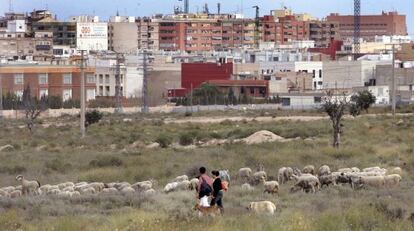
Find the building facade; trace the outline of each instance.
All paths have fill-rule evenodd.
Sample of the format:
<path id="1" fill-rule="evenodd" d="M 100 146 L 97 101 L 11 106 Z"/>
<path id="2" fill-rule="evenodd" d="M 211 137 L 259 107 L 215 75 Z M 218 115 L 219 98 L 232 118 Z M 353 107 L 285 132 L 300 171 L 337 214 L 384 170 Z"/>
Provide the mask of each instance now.
<path id="1" fill-rule="evenodd" d="M 65 101 L 72 99 L 76 100 L 80 100 L 80 83 L 81 73 L 79 67 L 73 66 L 60 66 L 24 65 L 6 65 L 1 67 L 0 68 L 0 78 L 3 94 L 11 93 L 21 97 L 25 88 L 29 86 L 31 90 L 31 94 L 38 97 L 47 96 L 59 96 Z M 91 100 L 95 99 L 95 69 L 91 68 L 87 68 L 85 75 L 85 90 L 87 100 Z"/>
<path id="2" fill-rule="evenodd" d="M 407 31 L 406 16 L 398 14 L 398 12 L 383 12 L 379 15 L 361 15 L 361 37 L 368 42 L 375 41 L 375 36 L 388 35 L 407 35 Z M 332 22 L 339 23 L 339 27 L 341 38 L 344 42 L 347 38 L 352 38 L 354 35 L 354 15 L 341 15 L 336 13 L 328 15 L 326 20 L 330 23 Z"/>

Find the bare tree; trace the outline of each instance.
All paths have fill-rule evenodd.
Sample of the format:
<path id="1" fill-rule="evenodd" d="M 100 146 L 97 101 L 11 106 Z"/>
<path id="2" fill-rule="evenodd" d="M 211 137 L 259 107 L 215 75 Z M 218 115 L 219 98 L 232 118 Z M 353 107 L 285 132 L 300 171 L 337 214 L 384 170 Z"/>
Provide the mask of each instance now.
<path id="1" fill-rule="evenodd" d="M 35 121 L 39 116 L 41 113 L 47 109 L 47 101 L 46 96 L 42 96 L 39 100 L 37 97 L 32 97 L 31 92 L 30 86 L 27 86 L 24 90 L 22 100 L 22 109 L 24 110 L 25 114 L 26 125 L 30 132 L 32 132 L 34 127 Z"/>
<path id="2" fill-rule="evenodd" d="M 322 105 L 322 110 L 327 113 L 332 123 L 333 131 L 333 147 L 338 148 L 339 148 L 343 126 L 342 121 L 343 117 L 349 109 L 350 105 L 350 103 L 345 94 L 336 97 L 332 91 L 328 91 L 324 101 Z"/>

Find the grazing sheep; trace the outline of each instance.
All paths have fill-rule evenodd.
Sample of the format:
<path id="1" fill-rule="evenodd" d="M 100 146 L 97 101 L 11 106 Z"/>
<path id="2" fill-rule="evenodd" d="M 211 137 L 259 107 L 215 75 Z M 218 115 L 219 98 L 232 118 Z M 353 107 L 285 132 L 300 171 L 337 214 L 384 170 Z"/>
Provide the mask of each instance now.
<path id="1" fill-rule="evenodd" d="M 96 182 L 88 184 L 88 186 L 94 188 L 97 193 L 101 192 L 105 187 L 106 186 L 102 183 L 98 182 Z"/>
<path id="2" fill-rule="evenodd" d="M 121 193 L 126 194 L 131 194 L 135 193 L 135 190 L 131 187 L 126 187 L 122 189 L 121 192 Z"/>
<path id="3" fill-rule="evenodd" d="M 278 182 L 281 184 L 283 184 L 287 182 L 292 179 L 293 175 L 293 169 L 289 167 L 283 167 L 279 169 L 278 174 Z"/>
<path id="4" fill-rule="evenodd" d="M 85 182 L 79 182 L 75 184 L 75 187 L 87 185 L 89 183 Z"/>
<path id="5" fill-rule="evenodd" d="M 250 185 L 251 184 L 246 183 L 241 186 L 241 187 L 243 191 L 251 191 L 255 189 Z"/>
<path id="6" fill-rule="evenodd" d="M 198 178 L 194 178 L 190 180 L 190 185 L 189 187 L 191 187 L 188 189 L 193 190 L 197 190 L 199 182 L 199 179 Z"/>
<path id="7" fill-rule="evenodd" d="M 365 168 L 364 167 L 363 172 L 372 172 L 379 171 L 382 169 L 380 167 L 376 166 L 377 167 L 371 167 Z"/>
<path id="8" fill-rule="evenodd" d="M 81 195 L 80 192 L 76 191 L 72 192 L 68 192 L 70 193 L 70 197 L 79 196 Z"/>
<path id="9" fill-rule="evenodd" d="M 135 189 L 136 191 L 141 192 L 146 191 L 152 188 L 153 186 L 153 185 L 152 181 L 145 181 L 141 182 L 138 182 L 132 185 L 131 187 Z"/>
<path id="10" fill-rule="evenodd" d="M 72 187 L 72 188 L 76 185 L 72 182 L 65 182 L 67 183 L 62 183 L 57 185 L 59 188 L 61 190 L 68 187 Z"/>
<path id="11" fill-rule="evenodd" d="M 340 168 L 342 169 L 338 169 L 337 172 L 344 173 L 349 173 L 354 171 L 350 168 Z"/>
<path id="12" fill-rule="evenodd" d="M 226 182 L 230 183 L 231 179 L 230 177 L 229 170 L 219 170 L 219 176 L 222 181 L 226 181 Z"/>
<path id="13" fill-rule="evenodd" d="M 394 168 L 390 171 L 392 175 L 393 174 L 400 174 L 398 175 L 402 174 L 402 169 L 400 167 L 396 167 Z"/>
<path id="14" fill-rule="evenodd" d="M 173 182 L 177 182 L 188 181 L 189 179 L 187 175 L 181 175 L 183 176 L 179 176 L 175 178 Z"/>
<path id="15" fill-rule="evenodd" d="M 394 174 L 390 175 L 384 177 L 385 182 L 385 186 L 388 187 L 396 187 L 400 185 L 400 182 L 402 178 L 401 177 L 399 174 Z"/>
<path id="16" fill-rule="evenodd" d="M 9 193 L 5 191 L 0 189 L 0 197 L 9 197 Z"/>
<path id="17" fill-rule="evenodd" d="M 267 179 L 267 175 L 266 172 L 262 171 L 260 171 L 255 173 L 254 173 L 251 178 L 251 184 L 256 185 L 257 185 L 266 180 Z"/>
<path id="18" fill-rule="evenodd" d="M 358 187 L 368 186 L 371 187 L 377 188 L 381 188 L 385 186 L 385 177 L 383 176 L 360 176 L 358 181 L 355 183 L 358 183 Z"/>
<path id="19" fill-rule="evenodd" d="M 238 173 L 238 177 L 244 179 L 246 179 L 250 178 L 251 174 L 252 174 L 252 170 L 249 168 L 242 168 L 240 169 L 239 169 Z"/>
<path id="20" fill-rule="evenodd" d="M 321 175 L 320 177 L 319 175 L 319 180 L 321 185 L 321 189 L 325 184 L 328 188 L 331 184 L 335 185 L 336 183 L 336 177 L 333 175 Z"/>
<path id="21" fill-rule="evenodd" d="M 16 188 L 12 186 L 10 186 L 6 187 L 0 188 L 0 190 L 5 191 L 5 192 L 10 193 L 16 190 Z"/>
<path id="22" fill-rule="evenodd" d="M 328 165 L 324 165 L 320 167 L 318 171 L 318 176 L 330 175 L 331 173 L 330 167 Z"/>
<path id="23" fill-rule="evenodd" d="M 262 201 L 258 202 L 251 202 L 247 208 L 250 211 L 256 214 L 261 215 L 274 215 L 274 214 L 276 210 L 276 206 L 273 202 L 267 201 Z"/>
<path id="24" fill-rule="evenodd" d="M 63 187 L 62 191 L 67 192 L 74 192 L 75 191 L 74 188 L 75 187 L 69 186 L 64 188 Z"/>
<path id="25" fill-rule="evenodd" d="M 108 194 L 114 194 L 118 193 L 118 190 L 115 188 L 104 188 L 101 193 Z"/>
<path id="26" fill-rule="evenodd" d="M 351 168 L 352 172 L 357 173 L 361 172 L 361 170 L 360 169 L 356 167 L 353 167 Z"/>
<path id="27" fill-rule="evenodd" d="M 303 190 L 303 191 L 308 193 L 309 192 L 316 193 L 316 190 L 320 188 L 320 184 L 319 179 L 315 176 L 308 174 L 304 175 L 296 178 L 296 184 L 291 188 L 291 192 L 295 192 L 299 190 Z"/>
<path id="28" fill-rule="evenodd" d="M 171 192 L 175 190 L 176 190 L 177 186 L 178 186 L 178 182 L 170 182 L 172 183 L 168 183 L 164 188 L 164 192 L 167 193 Z"/>
<path id="29" fill-rule="evenodd" d="M 191 186 L 191 185 L 190 181 L 186 180 L 187 181 L 177 182 L 178 184 L 176 188 L 176 190 L 184 191 L 189 190 L 190 190 Z"/>
<path id="30" fill-rule="evenodd" d="M 151 188 L 151 189 L 144 191 L 144 194 L 153 194 L 157 192 L 155 190 Z"/>
<path id="31" fill-rule="evenodd" d="M 306 174 L 310 174 L 314 175 L 315 173 L 315 167 L 312 165 L 308 165 L 304 167 L 302 173 Z"/>
<path id="32" fill-rule="evenodd" d="M 47 195 L 57 195 L 61 193 L 62 192 L 58 189 L 51 189 L 53 190 L 49 190 L 47 193 Z"/>
<path id="33" fill-rule="evenodd" d="M 296 167 L 294 167 L 292 168 L 293 172 L 293 175 L 300 176 L 302 175 L 302 173 L 300 169 Z"/>
<path id="34" fill-rule="evenodd" d="M 81 191 L 78 191 L 79 193 L 83 195 L 96 194 L 96 190 L 94 188 L 90 187 L 86 187 L 79 190 Z"/>
<path id="35" fill-rule="evenodd" d="M 39 181 L 30 181 L 25 179 L 22 175 L 18 175 L 16 178 L 16 180 L 21 182 L 22 190 L 22 192 L 24 195 L 32 193 L 37 193 L 37 191 L 41 185 L 40 185 Z"/>
<path id="36" fill-rule="evenodd" d="M 22 196 L 22 191 L 20 190 L 16 190 L 14 191 L 10 193 L 9 192 L 9 197 L 15 199 L 13 198 L 18 198 Z"/>
<path id="37" fill-rule="evenodd" d="M 270 194 L 278 194 L 279 192 L 279 183 L 276 181 L 265 181 L 263 182 L 264 186 L 264 193 L 266 193 L 266 192 Z"/>
<path id="38" fill-rule="evenodd" d="M 131 184 L 127 182 L 122 182 L 120 183 L 116 183 L 114 187 L 118 189 L 119 191 L 126 187 L 131 187 Z"/>

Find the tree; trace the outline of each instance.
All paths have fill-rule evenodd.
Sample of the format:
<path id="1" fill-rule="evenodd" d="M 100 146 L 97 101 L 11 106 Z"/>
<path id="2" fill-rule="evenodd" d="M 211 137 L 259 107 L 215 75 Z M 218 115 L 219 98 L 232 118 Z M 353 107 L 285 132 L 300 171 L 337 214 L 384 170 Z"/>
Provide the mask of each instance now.
<path id="1" fill-rule="evenodd" d="M 211 84 L 205 83 L 203 83 L 200 87 L 193 90 L 192 95 L 194 103 L 195 102 L 199 102 L 204 105 L 208 105 L 213 104 L 217 102 L 217 99 L 222 99 L 223 97 L 223 93 L 221 93 L 217 86 Z M 186 98 L 186 102 L 187 104 L 190 98 L 190 97 L 189 94 Z"/>
<path id="2" fill-rule="evenodd" d="M 322 110 L 327 113 L 332 123 L 333 131 L 333 147 L 338 148 L 339 148 L 340 142 L 343 126 L 342 121 L 343 117 L 347 111 L 350 107 L 350 103 L 348 99 L 347 99 L 345 95 L 338 96 L 334 96 L 333 92 L 332 91 L 328 91 L 323 104 L 322 105 Z"/>
<path id="3" fill-rule="evenodd" d="M 24 110 L 25 114 L 26 125 L 30 132 L 32 132 L 36 120 L 40 114 L 48 108 L 47 103 L 47 97 L 43 96 L 39 99 L 36 97 L 32 97 L 31 92 L 30 86 L 28 86 L 24 89 L 23 93 L 22 102 L 22 109 Z"/>
<path id="4" fill-rule="evenodd" d="M 351 110 L 351 114 L 354 116 L 356 116 L 360 114 L 362 110 L 365 110 L 368 114 L 368 109 L 376 102 L 376 98 L 370 91 L 366 90 L 362 91 L 361 91 L 351 97 L 351 103 L 352 101 Z"/>
<path id="5" fill-rule="evenodd" d="M 98 123 L 103 117 L 103 113 L 100 112 L 96 110 L 92 110 L 94 111 L 88 111 L 85 115 L 85 127 L 89 127 L 91 125 L 95 123 Z"/>

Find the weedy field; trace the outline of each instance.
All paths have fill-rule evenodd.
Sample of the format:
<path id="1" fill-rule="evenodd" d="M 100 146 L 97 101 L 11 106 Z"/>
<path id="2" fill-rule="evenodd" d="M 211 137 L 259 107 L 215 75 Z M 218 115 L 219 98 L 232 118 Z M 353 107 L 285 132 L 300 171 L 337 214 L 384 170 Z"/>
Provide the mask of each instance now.
<path id="1" fill-rule="evenodd" d="M 165 119 L 179 119 L 178 115 L 156 115 L 152 118 L 139 115 L 120 116 L 108 115 L 100 122 L 88 128 L 87 135 L 83 140 L 79 138 L 77 118 L 68 116 L 54 119 L 45 119 L 38 124 L 32 134 L 25 128 L 23 121 L 0 120 L 0 146 L 10 145 L 14 148 L 0 152 L 0 187 L 19 184 L 14 178 L 21 173 L 28 178 L 39 180 L 41 184 L 55 184 L 69 181 L 106 182 L 126 181 L 131 183 L 155 178 L 157 194 L 150 194 L 82 196 L 70 198 L 60 198 L 56 196 L 37 196 L 14 199 L 0 198 L 0 230 L 231 230 L 414 230 L 414 224 L 414 116 L 399 117 L 396 121 L 387 116 L 367 116 L 346 120 L 341 148 L 337 150 L 330 147 L 331 139 L 331 127 L 328 120 L 307 121 L 274 121 L 262 122 L 258 120 L 233 122 L 228 120 L 218 123 L 165 123 Z M 196 202 L 195 191 L 174 192 L 167 194 L 162 192 L 163 186 L 177 176 L 185 174 L 193 176 L 196 169 L 202 165 L 210 169 L 229 169 L 234 176 L 240 167 L 249 167 L 255 170 L 262 164 L 270 179 L 276 179 L 279 167 L 296 166 L 301 168 L 309 164 L 319 167 L 325 163 L 333 169 L 356 166 L 360 168 L 378 166 L 389 169 L 399 166 L 403 169 L 401 187 L 389 189 L 364 189 L 354 190 L 347 186 L 334 186 L 322 189 L 315 194 L 289 193 L 292 184 L 282 185 L 280 196 L 264 195 L 262 186 L 256 186 L 253 191 L 242 191 L 239 180 L 234 181 L 224 198 L 225 214 L 218 218 L 199 218 L 193 208 Z M 295 140 L 282 143 L 278 142 L 252 145 L 238 144 L 215 145 L 207 147 L 181 146 L 176 143 L 199 143 L 214 139 L 234 140 L 247 137 L 260 130 L 267 130 L 286 138 L 295 138 Z M 252 215 L 245 209 L 250 201 L 270 200 L 277 205 L 276 213 L 273 217 Z M 160 143 L 162 147 L 152 149 L 144 147 L 155 142 Z"/>

